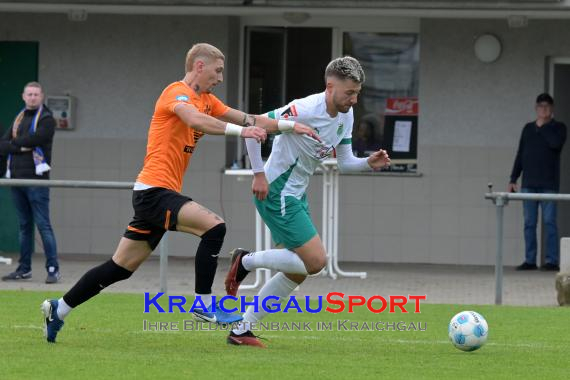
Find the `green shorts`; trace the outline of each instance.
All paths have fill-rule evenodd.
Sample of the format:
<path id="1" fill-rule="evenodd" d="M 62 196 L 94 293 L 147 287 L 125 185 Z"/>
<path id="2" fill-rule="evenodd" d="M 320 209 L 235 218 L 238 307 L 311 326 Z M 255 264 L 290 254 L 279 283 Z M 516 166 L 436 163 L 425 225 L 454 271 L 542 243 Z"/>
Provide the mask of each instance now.
<path id="1" fill-rule="evenodd" d="M 285 248 L 292 249 L 302 246 L 316 235 L 317 231 L 311 219 L 308 205 L 305 193 L 301 199 L 291 196 L 286 196 L 281 199 L 281 190 L 283 186 L 279 186 L 279 178 L 270 185 L 268 196 L 263 202 L 254 197 L 254 202 L 259 213 L 265 223 L 271 231 L 273 240 L 276 245 L 283 245 Z"/>

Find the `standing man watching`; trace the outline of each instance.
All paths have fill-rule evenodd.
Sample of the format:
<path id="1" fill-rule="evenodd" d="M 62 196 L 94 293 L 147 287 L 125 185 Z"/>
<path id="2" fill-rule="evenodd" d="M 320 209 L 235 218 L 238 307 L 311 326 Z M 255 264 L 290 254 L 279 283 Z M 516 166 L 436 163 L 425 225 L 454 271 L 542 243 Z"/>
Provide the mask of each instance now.
<path id="1" fill-rule="evenodd" d="M 55 126 L 55 121 L 50 110 L 43 104 L 44 96 L 42 86 L 37 82 L 29 82 L 24 88 L 22 96 L 25 106 L 16 117 L 12 126 L 5 133 L 0 144 L 0 155 L 6 156 L 6 161 L 5 177 L 17 179 L 49 179 L 52 145 Z M 47 278 L 45 282 L 49 284 L 57 283 L 60 277 L 56 241 L 50 221 L 49 210 L 49 187 L 12 187 L 11 190 L 19 221 L 19 232 L 20 254 L 19 265 L 15 271 L 2 277 L 2 281 L 30 279 L 32 275 L 31 257 L 33 252 L 34 232 L 34 222 L 40 233 L 46 259 Z"/>
<path id="2" fill-rule="evenodd" d="M 517 178 L 523 173 L 521 193 L 558 193 L 560 180 L 560 154 L 566 139 L 566 125 L 553 119 L 554 101 L 548 93 L 542 93 L 537 97 L 535 108 L 537 117 L 536 121 L 527 123 L 523 129 L 508 188 L 509 192 L 517 192 Z M 559 247 L 557 225 L 557 209 L 555 201 L 523 201 L 525 250 L 525 260 L 516 270 L 536 270 L 537 242 L 536 232 L 539 203 L 542 210 L 542 216 L 546 231 L 546 261 L 541 270 L 554 271 L 559 271 Z"/>

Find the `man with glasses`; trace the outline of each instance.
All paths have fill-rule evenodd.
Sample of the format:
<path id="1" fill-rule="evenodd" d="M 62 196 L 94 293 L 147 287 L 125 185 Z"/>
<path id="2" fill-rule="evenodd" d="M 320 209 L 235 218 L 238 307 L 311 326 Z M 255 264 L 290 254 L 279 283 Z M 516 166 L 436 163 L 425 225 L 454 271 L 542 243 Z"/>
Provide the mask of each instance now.
<path id="1" fill-rule="evenodd" d="M 535 109 L 537 117 L 535 121 L 526 124 L 522 132 L 508 187 L 509 192 L 517 192 L 517 180 L 522 171 L 522 178 L 521 193 L 558 193 L 560 180 L 560 155 L 566 139 L 566 125 L 553 119 L 554 102 L 552 97 L 546 93 L 537 96 Z M 537 242 L 536 232 L 539 204 L 542 210 L 542 216 L 546 232 L 546 261 L 540 270 L 559 271 L 559 249 L 557 225 L 557 210 L 555 201 L 523 201 L 524 220 L 525 260 L 516 270 L 536 270 Z"/>

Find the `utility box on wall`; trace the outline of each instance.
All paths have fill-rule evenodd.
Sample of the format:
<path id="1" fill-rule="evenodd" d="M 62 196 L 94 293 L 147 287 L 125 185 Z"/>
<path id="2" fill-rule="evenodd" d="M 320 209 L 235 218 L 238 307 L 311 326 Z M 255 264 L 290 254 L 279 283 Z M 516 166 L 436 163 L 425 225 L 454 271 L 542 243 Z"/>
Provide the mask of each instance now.
<path id="1" fill-rule="evenodd" d="M 70 130 L 75 129 L 74 115 L 75 107 L 75 99 L 71 96 L 64 96 L 46 95 L 46 104 L 48 108 L 52 111 L 54 118 L 56 122 L 56 128 L 62 130 Z"/>

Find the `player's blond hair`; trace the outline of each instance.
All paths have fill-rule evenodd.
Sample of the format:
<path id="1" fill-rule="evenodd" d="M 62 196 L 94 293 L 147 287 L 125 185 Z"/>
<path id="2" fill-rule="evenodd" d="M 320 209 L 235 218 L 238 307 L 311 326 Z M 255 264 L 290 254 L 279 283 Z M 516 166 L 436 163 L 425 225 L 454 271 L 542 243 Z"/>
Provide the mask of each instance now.
<path id="1" fill-rule="evenodd" d="M 225 56 L 219 49 L 212 45 L 205 43 L 200 43 L 193 45 L 191 49 L 187 52 L 185 66 L 186 72 L 192 71 L 193 66 L 197 59 L 201 59 L 207 61 L 208 63 L 216 59 L 220 59 L 225 60 Z"/>
<path id="2" fill-rule="evenodd" d="M 29 82 L 25 85 L 23 90 L 25 91 L 26 88 L 30 87 L 39 88 L 42 93 L 43 93 L 43 88 L 41 84 L 39 82 L 35 81 L 30 81 L 32 82 Z"/>
<path id="3" fill-rule="evenodd" d="M 345 56 L 332 60 L 327 66 L 325 72 L 325 82 L 330 77 L 335 77 L 342 80 L 349 79 L 359 84 L 363 84 L 365 80 L 365 75 L 361 65 L 358 60 L 350 56 Z"/>

